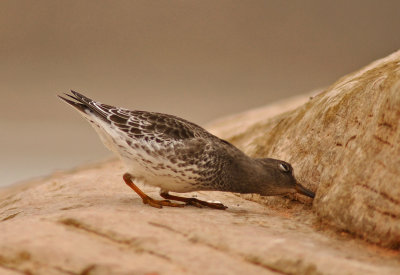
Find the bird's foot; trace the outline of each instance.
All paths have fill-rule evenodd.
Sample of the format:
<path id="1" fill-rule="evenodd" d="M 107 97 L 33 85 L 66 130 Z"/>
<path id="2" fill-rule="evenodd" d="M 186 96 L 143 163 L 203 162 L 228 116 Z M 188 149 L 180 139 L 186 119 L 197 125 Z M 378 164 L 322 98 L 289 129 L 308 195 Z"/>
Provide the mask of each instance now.
<path id="1" fill-rule="evenodd" d="M 148 196 L 145 196 L 147 197 L 142 198 L 144 204 L 147 204 L 153 207 L 158 208 L 162 208 L 163 206 L 176 207 L 184 207 L 185 205 L 186 204 L 178 203 L 174 203 L 168 200 L 156 200 Z"/>
<path id="2" fill-rule="evenodd" d="M 207 207 L 217 209 L 224 210 L 228 208 L 229 207 L 227 207 L 221 203 L 215 203 L 199 200 L 195 198 L 187 198 L 187 200 L 185 200 L 186 205 L 190 205 L 201 208 L 203 207 Z"/>
<path id="3" fill-rule="evenodd" d="M 136 186 L 132 181 L 132 176 L 128 173 L 124 173 L 123 178 L 126 184 L 136 192 L 142 199 L 144 204 L 147 204 L 153 207 L 158 208 L 162 208 L 163 206 L 176 207 L 181 207 L 185 206 L 185 204 L 175 203 L 173 203 L 168 200 L 156 200 L 152 198 L 147 195 Z"/>
<path id="4" fill-rule="evenodd" d="M 224 210 L 229 207 L 227 207 L 221 203 L 213 203 L 204 201 L 194 198 L 188 198 L 171 195 L 167 192 L 162 192 L 161 191 L 160 196 L 166 199 L 174 200 L 176 201 L 180 201 L 185 203 L 185 205 L 190 205 L 201 208 L 203 207 L 207 207 L 217 209 Z"/>
<path id="5" fill-rule="evenodd" d="M 162 208 L 163 206 L 176 207 L 183 207 L 186 205 L 191 205 L 202 208 L 203 206 L 216 209 L 225 210 L 227 207 L 220 203 L 213 203 L 199 200 L 195 198 L 187 198 L 171 195 L 167 192 L 160 192 L 160 196 L 167 200 L 156 200 L 152 198 L 147 195 L 136 186 L 132 181 L 132 177 L 128 172 L 123 175 L 124 182 L 137 193 L 142 199 L 144 204 L 147 204 L 153 207 L 158 208 Z M 169 200 L 181 201 L 186 204 L 178 203 L 174 203 Z"/>

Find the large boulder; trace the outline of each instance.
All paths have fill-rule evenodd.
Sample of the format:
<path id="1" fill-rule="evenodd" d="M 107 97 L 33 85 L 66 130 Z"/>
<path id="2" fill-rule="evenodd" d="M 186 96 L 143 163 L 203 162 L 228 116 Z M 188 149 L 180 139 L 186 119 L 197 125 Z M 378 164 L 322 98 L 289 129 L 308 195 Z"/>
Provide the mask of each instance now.
<path id="1" fill-rule="evenodd" d="M 293 165 L 297 176 L 304 185 L 317 192 L 312 207 L 322 221 L 326 221 L 338 228 L 351 232 L 377 244 L 395 248 L 400 248 L 400 50 L 387 57 L 377 61 L 356 72 L 349 74 L 293 110 L 271 117 L 268 112 L 259 110 L 256 123 L 241 124 L 249 118 L 249 113 L 237 115 L 209 126 L 215 133 L 221 135 L 254 157 L 272 157 L 288 161 Z M 277 198 L 263 198 L 252 194 L 251 199 L 264 203 L 279 202 Z M 230 132 L 237 125 L 239 130 Z M 304 102 L 306 98 L 301 98 L 298 102 Z M 303 200 L 301 196 L 297 198 Z"/>

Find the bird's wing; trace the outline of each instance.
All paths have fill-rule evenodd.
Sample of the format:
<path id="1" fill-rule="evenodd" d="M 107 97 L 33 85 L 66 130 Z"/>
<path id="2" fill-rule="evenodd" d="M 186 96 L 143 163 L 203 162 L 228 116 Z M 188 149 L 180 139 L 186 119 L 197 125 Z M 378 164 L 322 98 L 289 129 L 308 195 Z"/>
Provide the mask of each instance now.
<path id="1" fill-rule="evenodd" d="M 202 128 L 192 123 L 171 115 L 141 111 L 131 111 L 120 108 L 116 108 L 109 111 L 113 114 L 109 118 L 112 122 L 114 126 L 127 133 L 129 137 L 144 139 L 147 141 L 151 140 L 159 143 L 175 141 L 181 141 L 207 135 L 211 135 Z"/>
<path id="2" fill-rule="evenodd" d="M 78 101 L 78 103 L 74 102 L 77 108 L 84 111 L 89 111 L 103 120 L 111 124 L 116 128 L 132 138 L 139 139 L 143 139 L 147 141 L 154 141 L 158 143 L 182 141 L 193 138 L 207 136 L 213 136 L 201 127 L 195 124 L 175 116 L 166 114 L 142 111 L 133 111 L 104 104 L 95 101 L 77 92 L 71 91 L 73 95 L 66 95 Z M 63 99 L 71 104 L 70 100 Z"/>

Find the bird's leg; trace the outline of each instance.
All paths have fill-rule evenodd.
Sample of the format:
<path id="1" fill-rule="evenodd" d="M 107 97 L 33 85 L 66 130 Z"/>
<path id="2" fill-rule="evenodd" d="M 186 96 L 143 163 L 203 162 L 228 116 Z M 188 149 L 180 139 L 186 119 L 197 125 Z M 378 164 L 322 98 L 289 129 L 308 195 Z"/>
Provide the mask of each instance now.
<path id="1" fill-rule="evenodd" d="M 160 194 L 160 196 L 166 199 L 184 202 L 187 204 L 185 205 L 192 205 L 200 208 L 204 206 L 216 209 L 224 210 L 229 207 L 227 207 L 220 203 L 213 203 L 204 201 L 194 198 L 188 198 L 171 195 L 167 192 L 165 191 L 161 191 Z"/>
<path id="2" fill-rule="evenodd" d="M 183 204 L 173 203 L 168 200 L 156 200 L 152 198 L 147 195 L 142 191 L 133 183 L 131 179 L 133 177 L 128 173 L 123 174 L 123 178 L 126 184 L 136 192 L 142 199 L 144 204 L 148 204 L 151 206 L 158 208 L 162 208 L 163 206 L 178 207 L 182 207 L 185 205 Z"/>

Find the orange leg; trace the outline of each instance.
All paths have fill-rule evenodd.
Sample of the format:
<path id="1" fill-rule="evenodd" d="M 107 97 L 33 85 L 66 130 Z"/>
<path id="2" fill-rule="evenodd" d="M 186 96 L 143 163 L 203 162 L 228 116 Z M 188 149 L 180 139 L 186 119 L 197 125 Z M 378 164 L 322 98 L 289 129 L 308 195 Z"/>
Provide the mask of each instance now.
<path id="1" fill-rule="evenodd" d="M 196 199 L 197 198 L 188 198 L 171 195 L 167 192 L 163 191 L 165 192 L 160 192 L 160 196 L 166 199 L 184 202 L 187 204 L 185 205 L 192 205 L 201 208 L 204 206 L 216 209 L 224 210 L 229 207 L 227 207 L 220 203 L 212 203 Z"/>
<path id="2" fill-rule="evenodd" d="M 163 206 L 178 207 L 182 207 L 185 205 L 183 204 L 173 203 L 168 200 L 157 200 L 153 199 L 147 195 L 142 191 L 132 182 L 131 178 L 132 176 L 128 173 L 123 174 L 123 178 L 126 184 L 136 192 L 142 199 L 144 204 L 148 204 L 151 206 L 158 208 L 162 208 Z"/>

